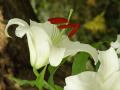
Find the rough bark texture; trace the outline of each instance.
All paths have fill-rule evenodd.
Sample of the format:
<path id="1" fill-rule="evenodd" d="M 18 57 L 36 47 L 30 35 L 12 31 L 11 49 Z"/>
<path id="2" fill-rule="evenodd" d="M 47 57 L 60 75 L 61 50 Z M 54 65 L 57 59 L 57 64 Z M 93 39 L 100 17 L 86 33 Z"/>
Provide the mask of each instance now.
<path id="1" fill-rule="evenodd" d="M 4 34 L 5 23 L 4 25 L 4 26 L 1 30 L 1 22 L 0 25 L 0 43 L 0 52 L 4 52 L 2 53 L 0 53 L 0 90 L 24 90 L 18 86 L 14 85 L 10 80 L 9 81 L 7 75 L 13 75 L 22 79 L 33 79 L 34 77 L 33 73 L 32 72 L 31 73 L 32 69 L 29 63 L 29 54 L 26 37 L 25 37 L 22 39 L 16 38 L 16 37 L 11 39 L 9 38 L 7 39 Z M 24 20 L 28 22 L 29 22 L 30 19 L 37 21 L 38 21 L 36 16 L 30 4 L 29 0 L 3 0 L 0 2 L 0 6 L 2 6 L 2 13 L 4 17 L 3 23 L 4 21 L 4 24 L 6 21 L 6 24 L 8 20 L 14 18 L 19 18 Z M 13 27 L 8 30 L 13 33 L 14 33 L 15 28 Z M 33 88 L 33 89 L 30 90 L 38 90 Z M 8 42 L 8 43 L 5 42 L 9 41 Z M 24 89 L 27 90 L 27 88 Z M 5 40 L 4 38 L 5 36 Z M 4 51 L 3 49 L 4 47 Z"/>
<path id="2" fill-rule="evenodd" d="M 3 0 L 3 6 L 5 19 L 8 19 L 6 20 L 13 18 L 18 18 L 25 19 L 23 20 L 29 21 L 30 19 L 38 21 L 37 17 L 36 17 L 35 13 L 34 13 L 29 1 L 30 0 Z"/>

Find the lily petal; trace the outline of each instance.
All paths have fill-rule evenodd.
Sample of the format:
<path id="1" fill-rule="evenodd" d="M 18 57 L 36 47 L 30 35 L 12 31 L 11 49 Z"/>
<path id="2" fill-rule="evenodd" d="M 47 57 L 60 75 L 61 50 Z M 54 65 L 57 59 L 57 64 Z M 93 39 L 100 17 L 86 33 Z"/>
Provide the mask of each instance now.
<path id="1" fill-rule="evenodd" d="M 120 54 L 120 47 L 119 47 L 116 52 L 119 54 Z"/>
<path id="2" fill-rule="evenodd" d="M 28 29 L 28 28 L 22 26 L 18 26 L 15 31 L 15 35 L 20 38 L 21 38 L 27 33 Z"/>
<path id="3" fill-rule="evenodd" d="M 35 65 L 35 60 L 37 59 L 36 56 L 36 52 L 33 40 L 32 39 L 30 34 L 27 34 L 27 40 L 28 38 L 27 42 L 28 40 L 28 44 L 30 55 L 30 61 L 31 65 L 35 67 L 36 68 L 34 65 Z"/>
<path id="4" fill-rule="evenodd" d="M 114 75 L 110 75 L 112 76 L 106 81 L 104 85 L 105 85 L 105 86 L 104 90 L 120 90 L 120 71 L 118 72 L 112 74 Z"/>
<path id="5" fill-rule="evenodd" d="M 115 42 L 111 42 L 111 46 L 116 49 L 116 48 L 120 48 L 120 35 L 117 35 L 117 40 Z"/>
<path id="6" fill-rule="evenodd" d="M 49 41 L 50 43 L 49 37 L 45 31 L 41 28 L 38 26 L 31 26 L 30 29 L 29 33 L 27 33 L 28 41 L 28 43 L 30 51 L 30 54 L 31 58 L 30 56 L 31 65 L 37 69 L 38 69 L 43 66 L 47 64 L 48 63 L 48 59 L 50 51 Z"/>
<path id="7" fill-rule="evenodd" d="M 17 25 L 25 27 L 29 27 L 29 25 L 23 20 L 16 18 L 10 20 L 9 21 L 5 29 L 5 32 L 6 36 L 10 37 L 7 30 L 8 30 L 9 26 L 14 25 L 12 24 L 17 24 Z"/>
<path id="8" fill-rule="evenodd" d="M 93 58 L 95 62 L 95 65 L 98 61 L 98 54 L 97 50 L 88 44 L 84 44 L 76 41 L 77 42 L 74 42 L 70 41 L 68 37 L 66 36 L 64 36 L 60 43 L 60 46 L 66 48 L 65 54 L 65 58 L 66 57 L 70 55 L 75 55 L 76 53 L 81 51 L 89 53 Z"/>
<path id="9" fill-rule="evenodd" d="M 53 46 L 51 50 L 51 51 L 49 59 L 51 65 L 54 66 L 58 66 L 61 62 L 64 57 L 65 49 L 66 48 L 61 48 Z"/>
<path id="10" fill-rule="evenodd" d="M 58 29 L 56 25 L 52 24 L 49 22 L 41 23 L 37 23 L 31 20 L 30 21 L 30 26 L 33 25 L 37 25 L 38 27 L 38 25 L 45 30 L 45 31 L 49 36 L 50 37 L 52 38 L 53 37 L 56 35 L 59 35 L 60 31 Z"/>
<path id="11" fill-rule="evenodd" d="M 93 72 L 87 71 L 88 72 L 84 72 L 80 74 L 68 77 L 65 79 L 66 85 L 64 88 L 64 90 L 102 90 L 101 87 L 100 80 L 96 73 L 97 72 Z"/>
<path id="12" fill-rule="evenodd" d="M 119 48 L 120 47 L 120 43 L 117 41 L 115 42 L 111 42 L 111 46 L 116 49 L 117 48 Z"/>
<path id="13" fill-rule="evenodd" d="M 101 64 L 99 68 L 98 72 L 104 81 L 105 80 L 108 78 L 110 78 L 108 77 L 119 70 L 119 63 L 117 55 L 114 49 L 111 47 L 111 48 L 105 51 L 99 51 L 99 53 L 98 57 L 100 61 Z"/>
<path id="14" fill-rule="evenodd" d="M 111 42 L 111 46 L 116 49 L 117 49 L 116 52 L 119 53 L 120 53 L 120 35 L 117 35 L 117 40 L 115 42 Z"/>
<path id="15" fill-rule="evenodd" d="M 42 26 L 47 33 L 48 33 L 49 37 L 51 37 L 51 39 L 59 35 L 60 33 L 60 32 L 57 27 L 56 25 L 50 23 L 50 22 L 46 22 L 42 24 L 41 23 L 41 28 Z M 46 26 L 47 26 L 47 27 L 46 28 Z"/>

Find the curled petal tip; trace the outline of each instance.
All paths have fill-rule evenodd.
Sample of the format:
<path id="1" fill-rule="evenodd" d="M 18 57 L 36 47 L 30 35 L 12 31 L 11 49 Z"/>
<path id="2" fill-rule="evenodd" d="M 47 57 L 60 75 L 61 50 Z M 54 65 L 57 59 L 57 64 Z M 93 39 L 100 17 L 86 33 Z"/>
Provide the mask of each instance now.
<path id="1" fill-rule="evenodd" d="M 7 37 L 11 37 L 8 33 L 8 28 L 12 25 L 16 24 L 20 26 L 26 27 L 30 26 L 23 20 L 18 18 L 14 18 L 9 20 L 7 25 L 5 29 L 5 34 Z"/>
<path id="2" fill-rule="evenodd" d="M 5 35 L 8 37 L 13 38 L 9 35 L 8 30 L 9 25 L 7 25 L 5 29 Z"/>

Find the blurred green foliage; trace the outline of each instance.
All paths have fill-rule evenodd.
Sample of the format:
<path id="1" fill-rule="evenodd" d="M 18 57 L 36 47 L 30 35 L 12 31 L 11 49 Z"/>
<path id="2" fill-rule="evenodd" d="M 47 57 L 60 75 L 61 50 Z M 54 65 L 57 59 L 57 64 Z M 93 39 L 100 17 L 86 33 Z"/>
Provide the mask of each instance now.
<path id="1" fill-rule="evenodd" d="M 47 18 L 58 17 L 63 17 L 68 18 L 68 15 L 71 8 L 74 10 L 71 18 L 71 22 L 76 23 L 80 23 L 81 25 L 81 27 L 76 34 L 72 39 L 77 40 L 78 40 L 83 43 L 88 43 L 92 45 L 96 48 L 100 50 L 104 50 L 110 47 L 110 43 L 111 41 L 115 41 L 118 33 L 120 32 L 119 30 L 120 26 L 120 0 L 58 0 L 31 0 L 32 8 L 33 6 L 34 11 L 38 17 L 41 23 L 49 19 Z M 85 67 L 79 69 L 75 69 L 77 68 L 77 65 L 74 63 L 78 63 L 78 68 L 81 62 L 84 67 L 86 63 L 87 58 L 86 60 L 81 60 L 79 59 L 84 59 L 83 54 L 82 57 L 83 58 L 79 57 L 81 56 L 81 54 L 78 54 L 75 58 L 74 62 L 73 63 L 73 70 L 72 70 L 74 74 L 80 72 L 84 71 L 87 68 Z M 81 70 L 82 71 L 77 71 L 77 70 Z M 77 60 L 78 58 L 79 60 Z M 84 61 L 86 62 L 83 62 Z"/>
<path id="2" fill-rule="evenodd" d="M 80 23 L 81 25 L 80 29 L 78 31 L 75 36 L 72 37 L 72 39 L 77 40 L 83 43 L 88 43 L 100 50 L 104 50 L 109 48 L 110 46 L 110 42 L 116 40 L 117 36 L 120 32 L 119 27 L 120 29 L 120 0 L 31 0 L 31 3 L 35 13 L 40 21 L 41 22 L 43 22 L 49 19 L 49 18 L 58 17 L 63 17 L 68 18 L 68 15 L 71 8 L 74 10 L 74 11 L 70 20 L 74 23 Z M 73 62 L 72 67 L 72 74 L 74 75 L 90 69 L 95 70 L 99 67 L 99 63 L 98 62 L 97 67 L 95 67 L 92 60 L 89 56 L 88 54 L 82 52 L 75 55 L 75 57 L 69 62 Z M 49 79 L 49 83 L 54 85 L 53 77 L 56 70 L 55 68 L 49 68 L 50 73 L 51 75 Z M 86 68 L 88 67 L 89 69 Z M 89 66 L 88 64 L 89 62 Z"/>
<path id="3" fill-rule="evenodd" d="M 45 21 L 49 19 L 47 18 L 58 17 L 63 17 L 67 18 L 70 10 L 72 8 L 74 11 L 71 18 L 71 22 L 75 23 L 76 22 L 81 24 L 81 28 L 79 29 L 77 33 L 73 38 L 73 39 L 78 40 L 81 42 L 88 43 L 94 45 L 98 43 L 103 42 L 101 47 L 96 47 L 99 49 L 104 49 L 109 48 L 109 44 L 110 42 L 115 40 L 116 39 L 116 35 L 120 32 L 119 29 L 120 25 L 120 0 L 58 0 L 31 0 L 31 3 L 34 10 L 40 21 L 40 22 L 44 22 Z M 102 14 L 103 13 L 105 14 Z"/>

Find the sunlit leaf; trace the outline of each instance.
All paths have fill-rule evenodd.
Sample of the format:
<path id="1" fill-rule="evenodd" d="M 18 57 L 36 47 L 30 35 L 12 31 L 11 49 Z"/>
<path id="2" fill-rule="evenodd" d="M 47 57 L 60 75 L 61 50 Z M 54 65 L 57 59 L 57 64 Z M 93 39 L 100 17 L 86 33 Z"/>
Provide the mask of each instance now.
<path id="1" fill-rule="evenodd" d="M 72 75 L 79 74 L 81 72 L 85 71 L 86 69 L 86 64 L 88 60 L 89 55 L 86 53 L 82 52 L 78 54 L 75 56 L 75 59 L 72 66 Z"/>
<path id="2" fill-rule="evenodd" d="M 101 15 L 96 16 L 93 20 L 88 22 L 84 24 L 84 28 L 86 28 L 88 30 L 92 31 L 94 33 L 99 32 L 97 31 L 104 32 L 106 28 L 105 21 L 104 16 L 103 18 L 104 14 L 104 13 L 99 14 Z"/>

